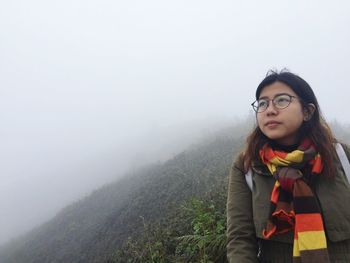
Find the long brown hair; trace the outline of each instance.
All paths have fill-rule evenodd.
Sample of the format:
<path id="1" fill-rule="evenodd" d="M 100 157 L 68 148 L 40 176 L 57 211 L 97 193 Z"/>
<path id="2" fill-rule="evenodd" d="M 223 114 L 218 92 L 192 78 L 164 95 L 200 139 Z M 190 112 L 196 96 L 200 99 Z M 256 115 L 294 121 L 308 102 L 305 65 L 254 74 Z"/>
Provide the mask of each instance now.
<path id="1" fill-rule="evenodd" d="M 267 75 L 259 85 L 256 91 L 256 99 L 258 99 L 263 88 L 277 81 L 281 82 L 289 86 L 301 99 L 301 103 L 304 109 L 307 109 L 307 105 L 310 103 L 314 104 L 315 110 L 310 120 L 304 121 L 299 130 L 299 137 L 308 137 L 313 142 L 321 156 L 324 164 L 323 175 L 331 178 L 334 174 L 334 170 L 333 161 L 336 155 L 333 143 L 336 141 L 329 126 L 322 115 L 320 109 L 316 96 L 308 83 L 300 77 L 288 71 L 283 71 L 279 73 L 275 71 L 269 71 Z M 254 161 L 260 159 L 259 152 L 263 145 L 270 142 L 271 140 L 265 136 L 257 125 L 252 132 L 247 138 L 247 146 L 244 153 L 244 162 L 246 171 L 251 166 Z"/>

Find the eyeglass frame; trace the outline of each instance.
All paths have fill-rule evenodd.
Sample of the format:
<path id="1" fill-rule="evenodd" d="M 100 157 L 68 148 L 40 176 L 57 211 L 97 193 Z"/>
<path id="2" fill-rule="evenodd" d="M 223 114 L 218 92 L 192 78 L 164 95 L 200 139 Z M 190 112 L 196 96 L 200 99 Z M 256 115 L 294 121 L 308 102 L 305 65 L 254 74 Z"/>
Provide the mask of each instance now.
<path id="1" fill-rule="evenodd" d="M 270 101 L 272 101 L 273 106 L 277 108 L 278 109 L 282 109 L 280 110 L 287 108 L 291 103 L 293 98 L 301 100 L 300 98 L 286 93 L 282 93 L 280 94 L 276 94 L 272 99 L 268 98 L 261 98 L 254 101 L 251 105 L 253 109 L 256 113 L 261 113 L 267 110 L 270 105 Z M 281 108 L 275 105 L 277 104 L 273 102 L 278 96 L 282 96 L 280 95 L 286 95 L 291 98 L 290 99 L 289 103 L 285 107 Z M 258 111 L 258 107 L 254 106 L 254 104 L 260 100 L 263 99 L 267 101 L 267 105 L 265 109 L 262 111 Z"/>

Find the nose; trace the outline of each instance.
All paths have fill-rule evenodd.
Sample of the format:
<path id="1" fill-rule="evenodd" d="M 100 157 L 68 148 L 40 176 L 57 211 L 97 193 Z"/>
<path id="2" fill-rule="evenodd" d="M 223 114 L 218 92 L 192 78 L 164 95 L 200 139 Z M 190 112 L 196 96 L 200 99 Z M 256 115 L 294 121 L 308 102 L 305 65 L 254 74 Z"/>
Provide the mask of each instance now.
<path id="1" fill-rule="evenodd" d="M 269 115 L 277 114 L 278 111 L 277 110 L 272 100 L 270 101 L 269 102 L 267 109 L 265 111 L 266 114 Z"/>

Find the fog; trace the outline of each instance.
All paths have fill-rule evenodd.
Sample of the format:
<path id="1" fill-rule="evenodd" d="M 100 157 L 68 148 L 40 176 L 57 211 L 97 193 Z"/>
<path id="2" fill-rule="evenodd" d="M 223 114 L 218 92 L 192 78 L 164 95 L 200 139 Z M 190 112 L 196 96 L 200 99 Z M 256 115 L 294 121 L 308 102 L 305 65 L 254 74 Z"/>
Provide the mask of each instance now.
<path id="1" fill-rule="evenodd" d="M 327 120 L 350 123 L 347 107 L 349 94 L 348 87 L 350 44 L 350 4 L 346 1 L 161 1 L 64 0 L 58 1 L 26 1 L 14 0 L 1 3 L 0 12 L 0 244 L 26 232 L 52 217 L 64 206 L 83 197 L 95 189 L 146 163 L 166 160 L 196 140 L 225 126 L 233 124 L 251 114 L 250 104 L 254 99 L 255 88 L 270 68 L 287 68 L 305 78 L 313 87 Z"/>

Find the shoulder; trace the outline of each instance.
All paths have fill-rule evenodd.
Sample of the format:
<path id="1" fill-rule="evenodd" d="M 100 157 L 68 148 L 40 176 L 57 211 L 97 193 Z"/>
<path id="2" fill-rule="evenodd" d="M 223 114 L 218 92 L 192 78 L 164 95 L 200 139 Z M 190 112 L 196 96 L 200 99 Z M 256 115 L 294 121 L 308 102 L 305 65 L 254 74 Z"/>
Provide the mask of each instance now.
<path id="1" fill-rule="evenodd" d="M 235 155 L 234 156 L 232 165 L 232 169 L 236 169 L 242 172 L 243 174 L 244 172 L 244 151 L 242 151 L 240 152 Z"/>
<path id="2" fill-rule="evenodd" d="M 350 156 L 350 146 L 348 144 L 341 142 L 339 142 L 344 150 L 349 160 L 350 158 L 349 159 Z"/>
<path id="3" fill-rule="evenodd" d="M 266 171 L 267 167 L 260 161 L 262 160 L 252 160 L 251 164 L 247 164 L 247 159 L 245 155 L 245 151 L 242 151 L 234 155 L 232 166 L 232 169 L 235 169 L 240 171 L 241 173 L 246 174 L 248 173 L 249 169 L 251 169 L 256 172 L 259 173 L 266 173 Z M 268 172 L 267 172 L 268 174 L 270 173 Z"/>
<path id="4" fill-rule="evenodd" d="M 340 157 L 342 151 L 339 151 L 339 148 L 343 150 L 348 160 L 350 161 L 350 146 L 347 144 L 343 142 L 337 141 L 338 142 L 334 143 L 334 149 L 337 157 L 336 160 L 337 162 Z M 340 145 L 341 147 L 338 146 Z"/>

